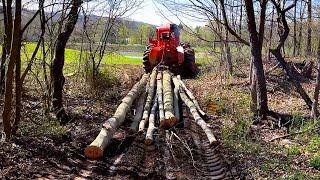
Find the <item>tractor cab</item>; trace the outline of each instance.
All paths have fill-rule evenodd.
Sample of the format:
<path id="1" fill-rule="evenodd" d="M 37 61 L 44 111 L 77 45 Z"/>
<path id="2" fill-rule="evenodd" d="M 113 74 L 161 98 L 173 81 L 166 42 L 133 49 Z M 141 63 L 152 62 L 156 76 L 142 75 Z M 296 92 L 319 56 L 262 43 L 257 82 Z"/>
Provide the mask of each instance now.
<path id="1" fill-rule="evenodd" d="M 159 65 L 167 66 L 169 68 L 176 74 L 186 74 L 192 76 L 196 74 L 197 69 L 195 65 L 194 51 L 188 46 L 183 46 L 185 47 L 180 46 L 180 28 L 175 24 L 170 23 L 156 28 L 156 34 L 155 39 L 149 39 L 149 44 L 146 49 L 143 56 L 143 61 L 144 67 L 146 72 L 150 72 L 155 67 Z"/>

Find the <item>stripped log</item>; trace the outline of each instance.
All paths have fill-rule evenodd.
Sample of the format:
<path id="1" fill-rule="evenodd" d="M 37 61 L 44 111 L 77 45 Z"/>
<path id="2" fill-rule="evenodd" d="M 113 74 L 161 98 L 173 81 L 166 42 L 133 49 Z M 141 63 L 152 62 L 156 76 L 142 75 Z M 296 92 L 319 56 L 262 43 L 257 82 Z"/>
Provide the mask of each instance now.
<path id="1" fill-rule="evenodd" d="M 206 122 L 203 120 L 198 112 L 196 107 L 192 100 L 190 100 L 184 91 L 183 91 L 180 86 L 180 91 L 179 91 L 182 101 L 186 104 L 190 111 L 193 117 L 195 122 L 200 126 L 205 133 L 209 141 L 209 144 L 212 145 L 218 145 L 219 143 L 213 134 L 211 130 L 208 126 Z M 176 84 L 174 85 L 179 87 L 181 84 L 177 83 L 177 81 L 175 80 L 172 81 Z"/>
<path id="2" fill-rule="evenodd" d="M 133 122 L 131 124 L 130 129 L 132 132 L 136 132 L 139 124 L 142 117 L 143 112 L 144 108 L 144 106 L 147 94 L 146 91 L 144 91 L 137 100 L 135 104 L 135 116 L 134 114 Z"/>
<path id="3" fill-rule="evenodd" d="M 182 87 L 184 91 L 185 91 L 188 96 L 192 101 L 196 107 L 196 108 L 202 117 L 206 116 L 206 114 L 201 108 L 199 104 L 194 96 L 190 90 L 188 90 L 188 89 L 184 83 L 181 79 L 180 75 L 177 76 L 177 77 L 180 83 L 180 87 Z"/>
<path id="4" fill-rule="evenodd" d="M 160 126 L 161 128 L 163 124 L 165 119 L 164 111 L 163 96 L 163 91 L 162 72 L 159 72 L 157 76 L 157 92 L 158 100 L 159 112 Z"/>
<path id="5" fill-rule="evenodd" d="M 178 121 L 179 121 L 180 115 L 179 100 L 179 87 L 176 87 L 175 85 L 174 90 L 174 98 L 173 96 L 174 102 L 173 104 L 174 108 L 174 114 Z"/>
<path id="6" fill-rule="evenodd" d="M 161 122 L 160 123 L 160 127 L 166 129 L 168 129 L 172 127 L 177 123 L 177 119 L 174 115 L 173 106 L 173 89 L 171 85 L 171 74 L 167 71 L 163 71 L 163 94 L 164 106 L 164 110 L 165 120 Z"/>
<path id="7" fill-rule="evenodd" d="M 154 140 L 153 138 L 153 134 L 156 128 L 155 125 L 155 123 L 157 115 L 156 112 L 157 114 L 158 103 L 157 96 L 155 96 L 154 101 L 154 103 L 150 113 L 149 119 L 149 123 L 147 131 L 146 136 L 145 144 L 147 145 L 151 145 L 152 144 Z"/>
<path id="8" fill-rule="evenodd" d="M 103 156 L 104 150 L 108 144 L 109 144 L 111 139 L 118 128 L 123 122 L 125 118 L 127 113 L 130 109 L 131 106 L 133 102 L 137 96 L 139 94 L 143 91 L 149 77 L 149 74 L 144 74 L 140 81 L 134 85 L 132 89 L 129 92 L 122 100 L 122 102 L 118 107 L 114 115 L 105 122 L 100 132 L 94 141 L 87 147 L 86 148 L 84 152 L 86 157 L 90 158 L 95 159 L 99 158 Z"/>
<path id="9" fill-rule="evenodd" d="M 150 109 L 151 109 L 153 98 L 154 98 L 155 90 L 156 83 L 157 71 L 158 70 L 154 69 L 151 74 L 150 79 L 148 90 L 147 89 L 148 93 L 146 100 L 146 102 L 145 104 L 142 118 L 139 124 L 139 131 L 143 131 L 145 127 L 146 122 L 148 121 Z"/>

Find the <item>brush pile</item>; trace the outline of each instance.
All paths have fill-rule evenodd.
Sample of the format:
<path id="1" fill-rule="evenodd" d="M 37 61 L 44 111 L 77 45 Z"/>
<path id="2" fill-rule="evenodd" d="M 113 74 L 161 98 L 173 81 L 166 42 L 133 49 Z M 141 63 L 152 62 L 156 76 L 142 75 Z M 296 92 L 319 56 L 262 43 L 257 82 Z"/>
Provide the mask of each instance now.
<path id="1" fill-rule="evenodd" d="M 145 144 L 150 145 L 154 143 L 154 134 L 155 130 L 169 130 L 179 123 L 183 121 L 181 113 L 182 105 L 181 101 L 188 107 L 193 118 L 197 125 L 199 125 L 206 135 L 209 141 L 210 145 L 216 145 L 218 142 L 207 124 L 203 119 L 206 115 L 201 109 L 197 101 L 191 92 L 189 91 L 179 75 L 175 76 L 167 69 L 155 69 L 149 74 L 144 74 L 138 83 L 137 82 L 123 99 L 121 103 L 116 110 L 113 116 L 106 121 L 103 125 L 100 132 L 96 138 L 85 150 L 85 156 L 92 159 L 96 159 L 102 157 L 105 150 L 114 134 L 124 121 L 128 112 L 131 111 L 132 105 L 134 105 L 135 113 L 130 127 L 130 131 L 135 132 L 145 133 Z"/>

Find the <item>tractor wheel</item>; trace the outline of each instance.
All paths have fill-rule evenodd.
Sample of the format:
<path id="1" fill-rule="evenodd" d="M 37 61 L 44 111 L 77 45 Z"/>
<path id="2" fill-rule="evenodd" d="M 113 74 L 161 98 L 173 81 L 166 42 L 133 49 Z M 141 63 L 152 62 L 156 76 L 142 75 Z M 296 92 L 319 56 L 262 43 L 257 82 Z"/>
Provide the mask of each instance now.
<path id="1" fill-rule="evenodd" d="M 149 59 L 149 55 L 152 47 L 151 45 L 147 45 L 146 50 L 144 52 L 143 57 L 143 61 L 144 69 L 146 73 L 150 73 L 152 70 L 151 63 L 150 65 Z"/>
<path id="2" fill-rule="evenodd" d="M 184 56 L 183 69 L 181 75 L 185 77 L 195 77 L 199 72 L 199 70 L 195 63 L 195 54 L 193 49 L 191 48 L 189 43 L 183 43 L 182 46 L 184 50 Z"/>

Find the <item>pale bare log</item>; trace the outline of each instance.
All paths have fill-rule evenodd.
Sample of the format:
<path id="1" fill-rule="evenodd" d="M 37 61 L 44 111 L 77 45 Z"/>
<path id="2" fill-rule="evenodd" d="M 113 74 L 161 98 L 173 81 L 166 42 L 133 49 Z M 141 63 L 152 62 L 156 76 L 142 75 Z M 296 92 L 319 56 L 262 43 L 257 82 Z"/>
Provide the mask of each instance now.
<path id="1" fill-rule="evenodd" d="M 179 83 L 180 85 L 179 81 L 176 76 L 173 76 L 172 79 L 173 83 L 175 81 L 175 83 L 173 84 L 177 84 L 178 85 L 174 85 L 174 112 L 175 117 L 178 119 L 180 118 L 179 100 L 179 90 L 180 86 Z"/>
<path id="2" fill-rule="evenodd" d="M 149 125 L 147 130 L 145 143 L 146 145 L 150 145 L 154 142 L 153 135 L 154 132 L 156 128 L 155 125 L 155 120 L 156 122 L 157 113 L 156 115 L 158 106 L 157 96 L 155 96 L 154 101 L 154 103 L 150 113 L 149 120 Z"/>
<path id="3" fill-rule="evenodd" d="M 179 88 L 174 87 L 174 104 L 173 102 L 174 106 L 173 104 L 174 108 L 174 114 L 178 121 L 179 121 L 180 116 L 179 103 Z"/>
<path id="4" fill-rule="evenodd" d="M 182 100 L 188 107 L 191 113 L 194 118 L 194 120 L 202 129 L 206 135 L 209 141 L 210 146 L 211 145 L 215 145 L 219 144 L 219 143 L 213 134 L 211 130 L 207 125 L 207 124 L 201 117 L 198 112 L 194 103 L 189 99 L 184 91 L 180 89 L 180 96 Z"/>
<path id="5" fill-rule="evenodd" d="M 122 100 L 122 102 L 118 107 L 115 113 L 112 118 L 110 118 L 104 123 L 102 128 L 99 134 L 93 142 L 86 148 L 84 152 L 86 157 L 90 158 L 95 159 L 99 158 L 103 156 L 104 150 L 108 144 L 109 144 L 111 139 L 118 128 L 123 122 L 133 102 L 137 96 L 139 94 L 143 91 L 149 77 L 149 74 L 144 74 L 140 81 L 134 85 L 132 89 L 129 92 Z"/>
<path id="6" fill-rule="evenodd" d="M 174 115 L 173 106 L 173 89 L 171 85 L 171 74 L 167 71 L 163 71 L 163 91 L 164 109 L 165 119 L 161 125 L 161 121 L 160 123 L 160 127 L 167 129 L 171 128 L 172 127 L 177 123 L 177 119 Z"/>
<path id="7" fill-rule="evenodd" d="M 201 108 L 199 104 L 194 96 L 190 90 L 188 90 L 188 89 L 184 83 L 181 79 L 180 75 L 178 75 L 177 78 L 178 78 L 180 82 L 180 86 L 181 86 L 188 96 L 192 101 L 196 107 L 196 108 L 200 114 L 202 116 L 206 116 L 206 114 Z"/>
<path id="8" fill-rule="evenodd" d="M 133 122 L 131 124 L 130 128 L 133 132 L 137 131 L 138 126 L 142 117 L 143 112 L 144 108 L 144 106 L 147 94 L 146 91 L 144 91 L 137 100 L 135 104 L 135 116 L 134 114 Z"/>
<path id="9" fill-rule="evenodd" d="M 163 90 L 162 77 L 162 72 L 159 72 L 157 76 L 157 92 L 159 108 L 159 116 L 160 122 L 160 126 L 161 128 L 163 124 L 165 119 L 164 112 L 163 94 Z"/>
<path id="10" fill-rule="evenodd" d="M 143 131 L 145 127 L 146 122 L 148 121 L 150 109 L 151 109 L 153 98 L 155 93 L 156 79 L 157 75 L 157 71 L 158 70 L 154 69 L 151 74 L 150 79 L 149 85 L 148 90 L 147 88 L 148 93 L 144 108 L 142 118 L 139 124 L 139 131 Z"/>

